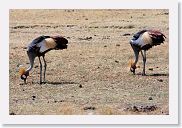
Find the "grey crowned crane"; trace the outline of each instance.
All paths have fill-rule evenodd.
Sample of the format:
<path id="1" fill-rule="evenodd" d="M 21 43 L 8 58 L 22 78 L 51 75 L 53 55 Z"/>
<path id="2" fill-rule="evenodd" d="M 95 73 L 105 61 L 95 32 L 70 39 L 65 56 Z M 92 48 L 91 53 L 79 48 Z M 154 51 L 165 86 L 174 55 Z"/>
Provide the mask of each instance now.
<path id="1" fill-rule="evenodd" d="M 57 50 L 66 49 L 67 48 L 68 40 L 63 37 L 58 35 L 59 36 L 47 36 L 41 35 L 43 36 L 40 36 L 35 39 L 28 45 L 27 50 L 27 54 L 30 62 L 30 66 L 25 70 L 25 68 L 20 68 L 19 72 L 21 76 L 21 79 L 25 81 L 23 82 L 26 83 L 26 80 L 29 75 L 29 73 L 33 67 L 35 58 L 38 57 L 40 65 L 40 84 L 43 84 L 41 83 L 45 82 L 46 68 L 47 66 L 45 58 L 45 54 L 49 51 L 55 49 L 53 50 Z M 44 74 L 43 82 L 42 81 L 42 63 L 40 57 L 42 57 L 44 62 Z"/>
<path id="2" fill-rule="evenodd" d="M 159 31 L 155 30 L 143 30 L 138 32 L 137 32 L 130 41 L 131 46 L 134 52 L 135 58 L 134 62 L 130 62 L 130 71 L 134 73 L 132 74 L 135 74 L 135 70 L 137 67 L 136 65 L 138 61 L 139 52 L 141 51 L 141 54 L 143 58 L 143 70 L 142 75 L 146 75 L 145 72 L 146 56 L 146 51 L 153 47 L 154 46 L 159 45 L 164 42 L 166 37 L 165 36 L 164 34 Z"/>

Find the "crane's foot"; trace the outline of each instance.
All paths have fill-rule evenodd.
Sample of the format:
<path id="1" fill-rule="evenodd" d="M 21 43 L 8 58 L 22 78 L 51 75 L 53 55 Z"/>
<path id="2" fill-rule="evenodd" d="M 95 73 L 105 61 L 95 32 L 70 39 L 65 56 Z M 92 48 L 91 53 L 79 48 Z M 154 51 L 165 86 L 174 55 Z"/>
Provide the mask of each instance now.
<path id="1" fill-rule="evenodd" d="M 46 82 L 44 81 L 42 82 L 39 83 L 41 84 L 46 84 Z"/>
<path id="2" fill-rule="evenodd" d="M 48 82 L 44 81 L 43 80 L 42 84 L 46 84 Z"/>

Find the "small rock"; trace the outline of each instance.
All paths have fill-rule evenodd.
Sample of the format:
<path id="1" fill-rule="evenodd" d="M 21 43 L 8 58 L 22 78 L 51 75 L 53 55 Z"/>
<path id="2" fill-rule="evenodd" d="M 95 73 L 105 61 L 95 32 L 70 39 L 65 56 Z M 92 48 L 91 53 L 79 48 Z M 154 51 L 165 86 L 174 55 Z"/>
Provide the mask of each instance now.
<path id="1" fill-rule="evenodd" d="M 18 103 L 18 100 L 15 100 L 16 103 Z"/>
<path id="2" fill-rule="evenodd" d="M 93 38 L 91 37 L 86 37 L 86 40 L 91 40 Z"/>
<path id="3" fill-rule="evenodd" d="M 80 84 L 79 87 L 82 88 L 84 87 Z"/>
<path id="4" fill-rule="evenodd" d="M 67 25 L 67 27 L 74 27 L 74 25 Z"/>
<path id="5" fill-rule="evenodd" d="M 128 111 L 132 109 L 130 107 L 126 107 L 124 110 Z"/>
<path id="6" fill-rule="evenodd" d="M 116 46 L 120 46 L 120 44 L 116 44 Z"/>
<path id="7" fill-rule="evenodd" d="M 149 97 L 148 100 L 153 100 L 153 98 L 151 97 Z"/>
<path id="8" fill-rule="evenodd" d="M 107 47 L 107 45 L 104 45 L 104 47 Z"/>
<path id="9" fill-rule="evenodd" d="M 161 79 L 156 79 L 160 82 L 163 82 L 163 80 Z"/>
<path id="10" fill-rule="evenodd" d="M 84 107 L 84 110 L 95 110 L 97 108 L 90 106 L 88 107 Z"/>
<path id="11" fill-rule="evenodd" d="M 77 38 L 80 40 L 88 40 L 88 41 L 92 39 L 92 37 L 87 37 L 85 38 Z"/>
<path id="12" fill-rule="evenodd" d="M 153 71 L 153 68 L 152 68 L 147 69 Z"/>
<path id="13" fill-rule="evenodd" d="M 119 63 L 119 61 L 115 60 L 116 63 Z"/>
<path id="14" fill-rule="evenodd" d="M 11 112 L 10 115 L 17 115 L 13 112 Z"/>
<path id="15" fill-rule="evenodd" d="M 166 12 L 162 14 L 166 15 L 170 15 L 169 14 L 168 12 Z"/>
<path id="16" fill-rule="evenodd" d="M 139 111 L 137 107 L 135 106 L 133 106 L 132 111 L 134 112 L 138 112 Z"/>
<path id="17" fill-rule="evenodd" d="M 32 96 L 32 100 L 35 100 L 36 96 Z"/>

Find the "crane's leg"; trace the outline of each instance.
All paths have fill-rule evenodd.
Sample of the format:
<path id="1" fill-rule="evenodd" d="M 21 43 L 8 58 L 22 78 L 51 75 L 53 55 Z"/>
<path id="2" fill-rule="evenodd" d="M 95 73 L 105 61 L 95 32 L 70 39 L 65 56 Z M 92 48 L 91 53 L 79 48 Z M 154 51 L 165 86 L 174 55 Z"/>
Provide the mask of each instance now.
<path id="1" fill-rule="evenodd" d="M 42 65 L 40 57 L 37 58 L 39 58 L 40 66 L 40 84 L 42 84 Z"/>
<path id="2" fill-rule="evenodd" d="M 146 52 L 147 51 L 143 50 L 141 52 L 143 59 L 143 71 L 142 75 L 147 75 L 145 74 L 145 70 L 146 58 Z"/>
<path id="3" fill-rule="evenodd" d="M 44 57 L 46 56 L 44 55 L 43 55 L 44 67 L 44 77 L 43 81 L 45 84 L 45 80 L 46 70 L 47 65 Z"/>

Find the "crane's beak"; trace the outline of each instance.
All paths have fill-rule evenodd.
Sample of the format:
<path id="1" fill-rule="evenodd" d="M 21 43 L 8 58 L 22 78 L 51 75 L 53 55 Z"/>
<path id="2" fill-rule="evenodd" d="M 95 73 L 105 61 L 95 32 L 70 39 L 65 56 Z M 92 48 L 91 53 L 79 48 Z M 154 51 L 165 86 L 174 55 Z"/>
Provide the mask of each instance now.
<path id="1" fill-rule="evenodd" d="M 130 67 L 130 71 L 135 75 L 135 68 Z"/>
<path id="2" fill-rule="evenodd" d="M 24 79 L 24 84 L 26 84 L 26 79 Z"/>

